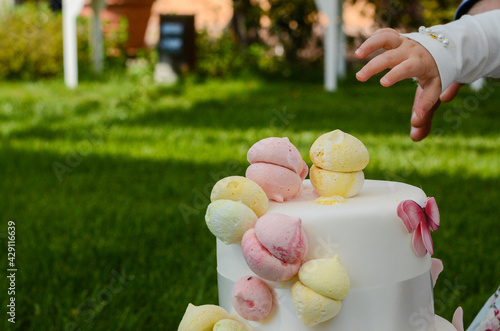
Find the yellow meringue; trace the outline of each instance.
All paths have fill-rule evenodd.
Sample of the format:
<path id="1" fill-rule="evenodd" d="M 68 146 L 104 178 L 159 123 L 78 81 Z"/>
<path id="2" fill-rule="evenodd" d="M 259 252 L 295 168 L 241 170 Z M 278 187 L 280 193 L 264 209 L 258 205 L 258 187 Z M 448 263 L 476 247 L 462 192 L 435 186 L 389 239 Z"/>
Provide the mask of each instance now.
<path id="1" fill-rule="evenodd" d="M 229 318 L 228 313 L 222 308 L 218 306 L 214 305 L 209 305 L 195 306 L 190 303 L 187 308 L 178 328 L 178 331 L 212 331 L 216 323 L 221 320 Z"/>
<path id="2" fill-rule="evenodd" d="M 313 165 L 310 170 L 310 177 L 312 185 L 318 194 L 323 197 L 339 196 L 347 198 L 357 195 L 363 186 L 364 182 L 364 175 L 363 171 L 353 172 L 335 172 L 321 169 Z"/>
<path id="3" fill-rule="evenodd" d="M 340 172 L 356 172 L 365 168 L 369 161 L 369 155 L 368 151 L 362 142 L 355 137 L 340 130 L 334 130 L 334 131 L 326 133 L 317 138 L 311 147 L 310 152 L 311 161 L 318 167 L 325 170 Z"/>
<path id="4" fill-rule="evenodd" d="M 249 331 L 247 330 L 249 329 L 239 322 L 235 320 L 229 319 L 223 319 L 216 323 L 213 329 L 213 331 Z"/>
<path id="5" fill-rule="evenodd" d="M 311 260 L 303 264 L 298 273 L 299 279 L 302 283 L 314 291 L 326 297 L 337 300 L 341 300 L 346 297 L 350 289 L 350 281 L 346 269 L 341 264 L 337 255 L 332 258 Z"/>
<path id="6" fill-rule="evenodd" d="M 223 199 L 241 202 L 252 209 L 258 217 L 264 215 L 268 208 L 269 201 L 263 189 L 255 182 L 245 177 L 239 176 L 231 176 L 219 180 L 214 186 L 211 193 L 211 202 Z"/>
<path id="7" fill-rule="evenodd" d="M 242 203 L 230 200 L 216 200 L 209 205 L 205 216 L 206 223 L 210 231 L 218 238 L 226 244 L 236 244 L 240 243 L 243 236 L 247 230 L 255 226 L 258 218 L 252 209 Z"/>
<path id="8" fill-rule="evenodd" d="M 297 281 L 293 286 L 291 290 L 291 296 L 293 305 L 299 319 L 305 326 L 310 327 L 326 321 L 336 316 L 339 312 L 341 308 L 341 301 L 331 299 L 316 292 L 306 286 L 299 281 Z"/>

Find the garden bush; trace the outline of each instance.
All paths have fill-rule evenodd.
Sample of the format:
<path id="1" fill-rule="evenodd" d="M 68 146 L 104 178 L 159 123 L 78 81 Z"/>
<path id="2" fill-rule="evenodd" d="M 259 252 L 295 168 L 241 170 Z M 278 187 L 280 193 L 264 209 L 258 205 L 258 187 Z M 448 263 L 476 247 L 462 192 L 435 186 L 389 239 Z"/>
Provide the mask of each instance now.
<path id="1" fill-rule="evenodd" d="M 245 63 L 243 47 L 239 45 L 230 31 L 225 30 L 222 35 L 217 38 L 211 38 L 206 31 L 200 31 L 197 36 L 196 40 L 197 54 L 197 72 L 202 75 L 215 76 L 227 76 L 232 74 L 241 72 Z"/>
<path id="2" fill-rule="evenodd" d="M 196 72 L 203 76 L 227 77 L 239 75 L 243 73 L 252 73 L 275 74 L 281 72 L 287 68 L 288 64 L 283 57 L 276 56 L 269 45 L 258 43 L 254 43 L 247 47 L 242 46 L 236 39 L 231 30 L 225 30 L 219 37 L 215 38 L 210 37 L 206 31 L 200 31 L 197 36 L 196 42 L 197 50 L 197 67 Z"/>
<path id="3" fill-rule="evenodd" d="M 0 16 L 0 25 L 9 28 L 0 30 L 0 63 L 0 79 L 8 78 L 25 79 L 54 76 L 62 73 L 63 54 L 62 49 L 62 17 L 52 12 L 46 4 L 27 4 L 10 8 L 6 8 Z"/>
<path id="4" fill-rule="evenodd" d="M 60 12 L 53 12 L 46 3 L 25 3 L 27 4 L 11 7 L 6 7 L 0 14 L 0 26 L 9 27 L 0 30 L 0 79 L 20 79 L 24 80 L 53 77 L 63 75 L 63 45 L 62 16 Z M 126 24 L 122 24 L 119 30 L 107 35 L 104 40 L 105 58 L 105 66 L 124 67 L 125 59 L 124 46 L 127 39 L 126 35 Z M 92 71 L 89 41 L 89 20 L 80 16 L 77 21 L 78 55 L 79 73 L 84 76 Z"/>

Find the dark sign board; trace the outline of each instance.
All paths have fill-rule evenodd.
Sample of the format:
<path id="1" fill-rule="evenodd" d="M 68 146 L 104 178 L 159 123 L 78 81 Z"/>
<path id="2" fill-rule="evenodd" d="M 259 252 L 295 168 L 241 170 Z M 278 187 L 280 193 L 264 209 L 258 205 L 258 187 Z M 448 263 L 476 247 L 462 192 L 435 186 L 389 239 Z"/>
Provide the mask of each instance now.
<path id="1" fill-rule="evenodd" d="M 160 15 L 160 35 L 158 47 L 159 55 L 159 61 L 171 64 L 176 72 L 184 72 L 193 69 L 195 65 L 195 38 L 194 15 Z"/>

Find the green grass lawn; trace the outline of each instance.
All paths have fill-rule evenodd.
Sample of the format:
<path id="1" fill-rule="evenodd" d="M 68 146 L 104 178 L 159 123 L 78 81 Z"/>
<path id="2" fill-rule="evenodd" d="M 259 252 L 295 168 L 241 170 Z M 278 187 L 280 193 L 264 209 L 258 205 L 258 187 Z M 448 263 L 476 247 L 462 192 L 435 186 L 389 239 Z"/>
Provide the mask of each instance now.
<path id="1" fill-rule="evenodd" d="M 435 311 L 449 320 L 458 304 L 464 306 L 466 326 L 500 283 L 500 221 L 498 217 L 500 194 L 500 145 L 499 124 L 500 84 L 492 83 L 479 94 L 464 88 L 458 99 L 442 108 L 435 118 L 433 136 L 417 144 L 408 138 L 410 110 L 415 86 L 407 81 L 387 90 L 374 82 L 362 84 L 354 81 L 352 72 L 336 93 L 324 93 L 321 81 L 266 81 L 256 78 L 199 81 L 190 79 L 174 88 L 155 87 L 148 77 L 116 76 L 104 82 L 84 82 L 75 90 L 67 90 L 61 81 L 29 83 L 0 83 L 0 181 L 2 189 L 0 238 L 2 250 L 0 261 L 3 275 L 0 279 L 2 314 L 0 329 L 47 330 L 175 330 L 188 304 L 217 304 L 215 240 L 204 224 L 204 215 L 211 187 L 218 179 L 231 175 L 243 175 L 246 168 L 246 151 L 257 140 L 270 136 L 288 136 L 310 165 L 308 150 L 315 138 L 324 132 L 339 128 L 360 138 L 370 151 L 370 163 L 364 172 L 367 178 L 401 181 L 422 187 L 427 194 L 436 197 L 442 216 L 441 229 L 434 233 L 435 256 L 444 260 L 445 268 L 435 290 Z M 7 321 L 7 221 L 16 223 L 16 327 Z"/>

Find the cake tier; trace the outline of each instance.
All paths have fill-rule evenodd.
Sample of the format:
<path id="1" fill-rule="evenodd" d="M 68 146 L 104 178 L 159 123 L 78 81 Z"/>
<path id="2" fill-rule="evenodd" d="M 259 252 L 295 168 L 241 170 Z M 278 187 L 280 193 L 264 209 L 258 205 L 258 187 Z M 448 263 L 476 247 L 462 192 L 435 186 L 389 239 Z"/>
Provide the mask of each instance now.
<path id="1" fill-rule="evenodd" d="M 351 290 L 346 298 L 342 302 L 342 308 L 339 314 L 331 320 L 310 328 L 303 326 L 296 316 L 291 302 L 290 289 L 293 282 L 269 283 L 274 289 L 276 296 L 276 308 L 273 314 L 259 323 L 250 323 L 256 330 L 289 331 L 316 330 L 330 330 L 345 331 L 360 330 L 383 331 L 436 330 L 434 317 L 430 268 L 431 263 L 429 254 L 422 258 L 417 257 L 411 243 L 411 236 L 397 215 L 397 205 L 404 200 L 411 199 L 422 205 L 427 195 L 419 188 L 401 183 L 382 181 L 366 180 L 362 189 L 358 195 L 343 202 L 330 205 L 322 205 L 315 203 L 317 196 L 309 181 L 304 181 L 304 188 L 300 198 L 282 203 L 271 202 L 267 213 L 279 213 L 301 218 L 303 227 L 308 238 L 309 246 L 306 259 L 328 258 L 337 255 L 350 276 Z M 219 277 L 219 297 L 220 305 L 229 311 L 234 311 L 231 306 L 230 297 L 232 286 L 240 277 L 253 274 L 243 258 L 240 245 L 227 245 L 217 240 L 217 266 Z"/>
<path id="2" fill-rule="evenodd" d="M 404 282 L 394 285 L 388 292 L 388 288 L 377 288 L 353 291 L 342 302 L 341 312 L 331 320 L 312 327 L 306 327 L 297 319 L 290 295 L 290 289 L 292 282 L 278 284 L 269 282 L 275 293 L 275 308 L 272 314 L 264 320 L 259 322 L 245 321 L 256 331 L 351 331 L 355 330 L 386 331 L 458 331 L 453 325 L 439 316 L 433 314 L 432 299 L 432 293 L 429 287 L 429 275 L 425 274 L 411 282 Z M 225 278 L 218 272 L 219 300 L 219 305 L 225 309 L 232 315 L 244 321 L 232 307 L 230 293 L 235 281 Z M 421 302 L 426 302 L 427 306 L 420 306 Z"/>

